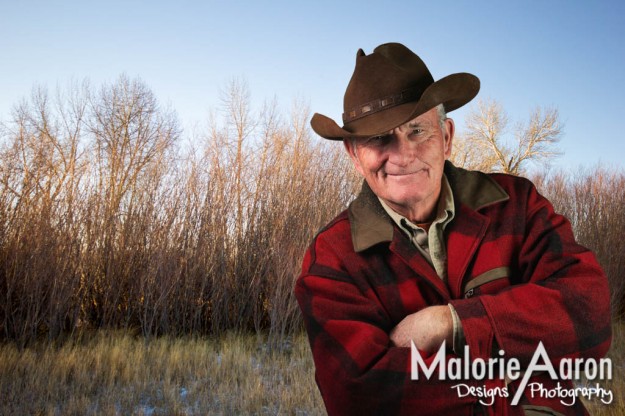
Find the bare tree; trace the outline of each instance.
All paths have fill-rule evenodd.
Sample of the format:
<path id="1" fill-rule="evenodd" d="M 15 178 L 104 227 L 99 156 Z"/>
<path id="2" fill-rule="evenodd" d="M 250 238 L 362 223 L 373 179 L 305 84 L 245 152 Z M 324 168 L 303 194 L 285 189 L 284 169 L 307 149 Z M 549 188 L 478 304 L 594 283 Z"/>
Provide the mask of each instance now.
<path id="1" fill-rule="evenodd" d="M 82 212 L 74 208 L 85 167 L 80 150 L 81 124 L 87 103 L 81 97 L 81 89 L 74 84 L 65 97 L 57 94 L 56 99 L 51 98 L 44 87 L 34 88 L 30 97 L 14 107 L 12 118 L 2 129 L 2 147 L 0 151 L 0 219 L 0 243 L 4 253 L 0 262 L 0 285 L 4 295 L 0 304 L 0 325 L 6 335 L 19 340 L 22 346 L 44 328 L 52 339 L 76 323 L 80 306 L 78 298 L 79 286 L 78 255 L 81 241 L 76 237 Z"/>
<path id="2" fill-rule="evenodd" d="M 479 101 L 466 117 L 467 134 L 458 136 L 452 155 L 452 159 L 457 165 L 473 169 L 488 171 L 497 171 L 517 175 L 524 173 L 528 162 L 541 163 L 547 163 L 553 158 L 560 154 L 556 147 L 562 135 L 563 125 L 560 120 L 558 110 L 554 108 L 544 108 L 538 107 L 532 112 L 528 121 L 516 124 L 512 132 L 515 139 L 512 143 L 504 137 L 509 133 L 508 127 L 510 121 L 505 111 L 496 100 Z"/>
<path id="3" fill-rule="evenodd" d="M 156 214 L 146 210 L 154 208 L 154 197 L 159 181 L 166 175 L 167 155 L 173 148 L 180 134 L 175 113 L 162 110 L 151 90 L 141 80 L 131 80 L 122 75 L 114 84 L 103 86 L 99 92 L 89 96 L 89 114 L 86 127 L 93 140 L 91 145 L 95 151 L 93 165 L 97 169 L 95 191 L 93 195 L 94 210 L 91 224 L 96 224 L 90 231 L 89 236 L 95 253 L 100 256 L 100 261 L 92 262 L 96 270 L 90 270 L 90 288 L 93 299 L 91 311 L 103 325 L 120 319 L 116 315 L 123 314 L 129 306 L 128 283 L 145 268 L 141 257 L 149 248 L 148 219 Z"/>
<path id="4" fill-rule="evenodd" d="M 341 147 L 313 138 L 308 124 L 309 112 L 305 104 L 296 102 L 289 116 L 281 115 L 275 102 L 268 103 L 260 112 L 252 111 L 246 84 L 233 82 L 223 95 L 221 119 L 212 120 L 202 138 L 184 151 L 176 146 L 178 131 L 174 114 L 163 111 L 146 85 L 123 77 L 95 91 L 86 84 L 57 96 L 57 103 L 42 90 L 36 90 L 31 100 L 16 108 L 13 121 L 0 127 L 0 338 L 17 339 L 24 345 L 46 330 L 51 339 L 79 328 L 139 328 L 145 336 L 164 334 L 219 333 L 230 329 L 268 331 L 278 348 L 282 338 L 300 329 L 301 320 L 292 291 L 294 277 L 299 273 L 301 256 L 315 231 L 348 205 L 360 183 Z"/>
<path id="5" fill-rule="evenodd" d="M 211 122 L 198 141 L 184 152 L 175 145 L 179 137 L 175 114 L 163 111 L 146 85 L 123 77 L 95 93 L 86 83 L 52 97 L 40 88 L 14 109 L 11 120 L 0 127 L 0 339 L 13 339 L 24 345 L 45 333 L 52 339 L 83 327 L 139 327 L 144 335 L 206 333 L 233 330 L 268 331 L 274 347 L 280 347 L 282 338 L 302 328 L 292 288 L 294 278 L 299 273 L 301 256 L 314 233 L 352 201 L 362 182 L 341 147 L 315 138 L 310 131 L 308 107 L 296 102 L 290 114 L 282 115 L 275 103 L 268 103 L 260 112 L 252 111 L 246 86 L 232 83 L 222 102 L 223 119 Z M 561 212 L 569 217 L 579 240 L 594 249 L 611 282 L 613 313 L 623 313 L 625 295 L 622 235 L 625 226 L 623 208 L 624 174 L 598 169 L 577 178 L 549 175 L 533 180 Z M 468 119 L 469 135 L 457 142 L 453 157 L 459 165 L 515 173 L 521 172 L 529 162 L 552 158 L 562 128 L 555 110 L 537 110 L 528 120 L 511 131 L 517 146 L 505 144 L 509 119 L 499 105 L 492 102 L 477 107 Z"/>

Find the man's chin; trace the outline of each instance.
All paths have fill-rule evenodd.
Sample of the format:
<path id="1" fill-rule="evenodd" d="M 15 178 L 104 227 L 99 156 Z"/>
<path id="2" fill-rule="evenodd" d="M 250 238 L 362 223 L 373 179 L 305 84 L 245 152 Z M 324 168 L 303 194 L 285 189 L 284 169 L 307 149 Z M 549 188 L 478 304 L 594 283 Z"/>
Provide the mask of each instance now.
<path id="1" fill-rule="evenodd" d="M 423 196 L 419 195 L 411 195 L 406 194 L 402 195 L 389 195 L 389 198 L 383 198 L 391 208 L 396 208 L 409 209 L 418 205 L 424 200 Z"/>
<path id="2" fill-rule="evenodd" d="M 425 198 L 425 194 L 420 192 L 415 192 L 415 190 L 423 189 L 423 184 L 411 184 L 413 185 L 401 187 L 405 189 L 396 189 L 391 192 L 384 192 L 388 196 L 388 200 L 399 205 L 406 206 L 411 206 L 419 203 Z"/>

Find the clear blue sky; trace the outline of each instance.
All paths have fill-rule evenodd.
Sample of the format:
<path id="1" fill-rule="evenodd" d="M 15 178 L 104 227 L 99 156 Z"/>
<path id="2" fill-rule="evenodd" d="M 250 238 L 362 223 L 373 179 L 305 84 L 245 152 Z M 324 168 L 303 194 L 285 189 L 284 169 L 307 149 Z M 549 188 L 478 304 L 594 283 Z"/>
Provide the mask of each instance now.
<path id="1" fill-rule="evenodd" d="M 275 96 L 285 113 L 295 98 L 306 100 L 312 112 L 319 112 L 340 120 L 343 93 L 352 72 L 356 50 L 361 47 L 368 53 L 379 44 L 391 41 L 403 42 L 423 58 L 436 80 L 452 72 L 472 72 L 483 81 L 479 97 L 498 99 L 514 120 L 523 120 L 536 105 L 557 107 L 565 124 L 565 134 L 560 146 L 565 153 L 555 165 L 568 168 L 605 164 L 624 167 L 625 139 L 622 124 L 625 114 L 625 1 L 464 1 L 450 2 L 392 1 L 214 1 L 25 1 L 0 0 L 0 119 L 7 120 L 12 106 L 29 94 L 34 84 L 47 85 L 51 90 L 70 81 L 87 78 L 95 85 L 115 80 L 121 73 L 144 80 L 162 102 L 172 104 L 186 128 L 205 119 L 209 109 L 219 104 L 219 91 L 234 77 L 246 78 L 255 104 Z M 462 129 L 463 108 L 451 114 Z"/>

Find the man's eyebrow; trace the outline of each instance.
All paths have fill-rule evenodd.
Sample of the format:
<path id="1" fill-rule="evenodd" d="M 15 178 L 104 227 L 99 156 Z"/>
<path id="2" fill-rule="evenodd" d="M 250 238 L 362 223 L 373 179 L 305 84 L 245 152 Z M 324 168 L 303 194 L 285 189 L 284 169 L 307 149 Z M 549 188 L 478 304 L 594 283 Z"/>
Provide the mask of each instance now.
<path id="1" fill-rule="evenodd" d="M 411 128 L 428 126 L 430 123 L 427 121 L 412 121 L 408 123 L 408 127 Z"/>

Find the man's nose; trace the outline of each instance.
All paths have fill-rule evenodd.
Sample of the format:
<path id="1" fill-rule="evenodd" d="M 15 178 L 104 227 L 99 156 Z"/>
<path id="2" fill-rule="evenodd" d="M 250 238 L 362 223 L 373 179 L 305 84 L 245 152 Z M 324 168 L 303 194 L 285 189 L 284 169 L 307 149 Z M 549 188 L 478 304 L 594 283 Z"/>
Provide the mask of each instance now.
<path id="1" fill-rule="evenodd" d="M 401 166 L 405 166 L 411 163 L 416 158 L 415 149 L 415 144 L 403 133 L 396 130 L 392 131 L 391 138 L 392 136 L 391 144 L 388 148 L 389 153 L 388 158 L 389 162 Z"/>

